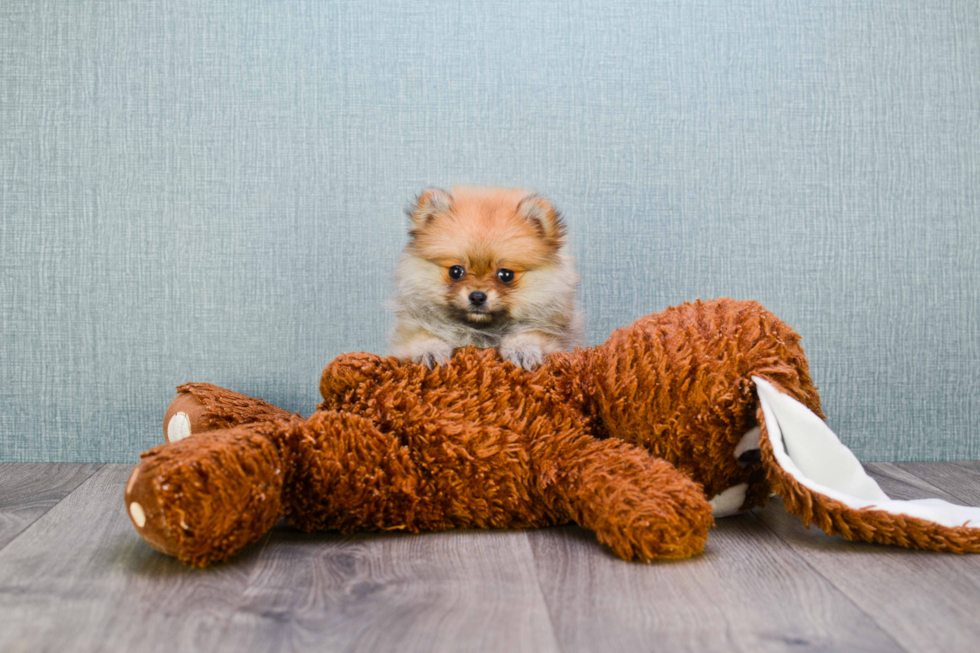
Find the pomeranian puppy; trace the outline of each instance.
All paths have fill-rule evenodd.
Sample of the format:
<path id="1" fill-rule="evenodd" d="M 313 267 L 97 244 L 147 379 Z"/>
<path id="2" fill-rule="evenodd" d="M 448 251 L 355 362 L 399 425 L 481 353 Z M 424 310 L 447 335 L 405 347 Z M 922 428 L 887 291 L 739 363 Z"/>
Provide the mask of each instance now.
<path id="1" fill-rule="evenodd" d="M 565 227 L 558 211 L 543 197 L 518 189 L 456 187 L 449 192 L 431 187 L 420 194 L 414 206 L 407 210 L 410 220 L 409 238 L 396 272 L 397 292 L 394 302 L 397 320 L 390 347 L 394 356 L 431 366 L 449 361 L 455 349 L 471 345 L 481 348 L 496 348 L 503 358 L 527 370 L 537 367 L 548 354 L 580 345 L 583 323 L 576 301 L 577 274 L 566 250 Z"/>

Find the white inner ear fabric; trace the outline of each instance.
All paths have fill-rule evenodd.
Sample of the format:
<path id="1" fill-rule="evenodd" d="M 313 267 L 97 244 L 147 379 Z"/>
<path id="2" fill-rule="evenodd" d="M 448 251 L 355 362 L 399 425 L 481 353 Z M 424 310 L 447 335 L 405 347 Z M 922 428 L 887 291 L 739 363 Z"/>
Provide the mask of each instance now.
<path id="1" fill-rule="evenodd" d="M 765 424 L 776 461 L 782 469 L 809 490 L 840 502 L 854 509 L 871 508 L 890 513 L 923 519 L 946 527 L 965 526 L 980 528 L 980 508 L 960 506 L 938 499 L 903 501 L 890 499 L 864 470 L 859 461 L 820 418 L 795 399 L 780 392 L 764 379 L 753 377 L 765 417 Z"/>

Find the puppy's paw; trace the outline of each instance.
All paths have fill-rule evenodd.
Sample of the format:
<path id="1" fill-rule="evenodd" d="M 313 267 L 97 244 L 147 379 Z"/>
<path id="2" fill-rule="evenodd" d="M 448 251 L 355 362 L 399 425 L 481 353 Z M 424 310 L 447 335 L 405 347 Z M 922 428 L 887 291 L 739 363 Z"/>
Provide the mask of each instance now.
<path id="1" fill-rule="evenodd" d="M 526 370 L 533 370 L 542 363 L 547 353 L 547 344 L 543 337 L 532 333 L 524 333 L 505 337 L 501 343 L 499 350 L 502 357 L 513 364 Z"/>
<path id="2" fill-rule="evenodd" d="M 410 357 L 413 362 L 423 364 L 431 369 L 438 364 L 444 364 L 448 362 L 452 356 L 453 352 L 453 348 L 447 343 L 438 339 L 429 339 L 413 343 Z"/>

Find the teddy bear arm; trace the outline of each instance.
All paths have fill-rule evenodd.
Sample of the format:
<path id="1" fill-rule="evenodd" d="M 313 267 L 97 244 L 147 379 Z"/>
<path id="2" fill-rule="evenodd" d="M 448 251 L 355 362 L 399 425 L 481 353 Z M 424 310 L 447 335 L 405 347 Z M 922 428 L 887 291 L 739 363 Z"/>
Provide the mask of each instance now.
<path id="1" fill-rule="evenodd" d="M 616 554 L 625 559 L 681 558 L 702 552 L 712 521 L 711 509 L 700 486 L 664 460 L 655 458 L 644 450 L 615 439 L 601 440 L 583 436 L 558 443 L 545 443 L 536 447 L 535 455 L 543 494 L 559 514 L 564 514 L 585 528 L 595 531 L 600 542 L 609 546 Z"/>
<path id="2" fill-rule="evenodd" d="M 401 376 L 415 372 L 412 365 L 407 365 L 391 357 L 386 358 L 373 354 L 362 352 L 353 352 L 338 356 L 325 367 L 321 376 L 319 388 L 323 401 L 318 405 L 318 410 L 342 409 L 348 402 L 351 395 L 360 387 L 375 387 Z"/>

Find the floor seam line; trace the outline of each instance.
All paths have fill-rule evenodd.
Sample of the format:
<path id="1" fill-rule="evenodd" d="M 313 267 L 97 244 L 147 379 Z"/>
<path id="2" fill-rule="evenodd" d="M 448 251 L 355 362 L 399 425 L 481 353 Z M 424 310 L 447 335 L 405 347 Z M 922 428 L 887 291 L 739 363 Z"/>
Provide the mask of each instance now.
<path id="1" fill-rule="evenodd" d="M 833 580 L 822 573 L 820 569 L 803 556 L 779 533 L 754 512 L 748 513 L 760 523 L 784 544 L 792 555 L 799 560 L 808 568 L 824 580 L 873 624 L 878 628 L 888 641 L 892 641 L 898 650 L 908 653 L 914 653 L 897 641 L 889 630 L 869 613 L 859 604 L 842 588 L 837 585 Z"/>
<path id="2" fill-rule="evenodd" d="M 262 538 L 259 549 L 255 556 L 249 563 L 253 566 L 249 571 L 242 589 L 241 595 L 224 623 L 219 636 L 215 638 L 215 643 L 213 647 L 209 649 L 209 652 L 220 650 L 225 636 L 229 630 L 234 619 L 238 615 L 249 600 L 248 591 L 252 585 L 253 575 L 258 567 L 258 562 L 261 558 L 271 539 L 275 525 Z M 228 564 L 223 562 L 217 564 Z"/>
<path id="3" fill-rule="evenodd" d="M 538 570 L 537 558 L 528 531 L 524 530 L 525 541 L 531 556 L 531 560 L 533 567 L 535 582 L 540 597 L 545 608 L 548 619 L 548 624 L 553 636 L 558 651 L 564 653 L 564 648 L 556 630 L 551 605 L 545 596 L 544 589 L 541 584 L 541 579 Z"/>
<path id="4" fill-rule="evenodd" d="M 35 524 L 63 502 L 71 496 L 83 486 L 90 482 L 98 473 L 106 467 L 107 463 L 93 463 L 99 465 L 80 483 L 63 497 L 41 513 L 11 539 L 0 547 L 0 556 L 2 556 L 4 551 L 26 533 L 33 528 Z"/>
<path id="5" fill-rule="evenodd" d="M 963 497 L 963 496 L 956 491 L 942 488 L 942 491 L 962 502 L 966 506 L 972 506 L 974 505 L 972 501 Z M 911 474 L 920 480 L 933 486 L 938 488 L 931 480 L 924 478 L 910 469 L 903 467 L 898 467 L 901 469 Z M 892 464 L 898 464 L 897 462 Z"/>

